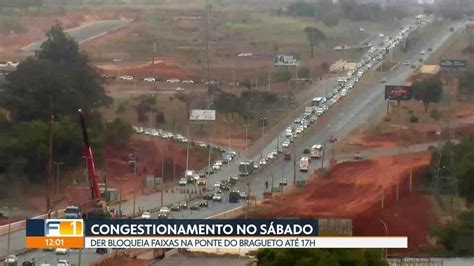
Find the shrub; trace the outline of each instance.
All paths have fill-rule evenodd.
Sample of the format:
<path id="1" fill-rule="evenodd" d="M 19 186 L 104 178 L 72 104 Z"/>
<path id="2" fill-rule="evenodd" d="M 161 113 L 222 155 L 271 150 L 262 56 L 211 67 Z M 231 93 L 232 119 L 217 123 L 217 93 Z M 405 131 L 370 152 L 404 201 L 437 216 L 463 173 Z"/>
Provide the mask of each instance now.
<path id="1" fill-rule="evenodd" d="M 436 109 L 432 109 L 430 115 L 433 119 L 438 120 L 441 118 L 441 113 Z"/>
<path id="2" fill-rule="evenodd" d="M 419 121 L 418 117 L 415 115 L 413 113 L 410 117 L 410 122 L 413 123 L 418 123 Z"/>
<path id="3" fill-rule="evenodd" d="M 125 103 L 121 103 L 117 108 L 116 112 L 117 114 L 121 114 L 125 112 L 126 111 L 126 107 Z"/>
<path id="4" fill-rule="evenodd" d="M 384 119 L 385 122 L 390 122 L 391 120 L 392 119 L 388 116 L 385 116 Z"/>

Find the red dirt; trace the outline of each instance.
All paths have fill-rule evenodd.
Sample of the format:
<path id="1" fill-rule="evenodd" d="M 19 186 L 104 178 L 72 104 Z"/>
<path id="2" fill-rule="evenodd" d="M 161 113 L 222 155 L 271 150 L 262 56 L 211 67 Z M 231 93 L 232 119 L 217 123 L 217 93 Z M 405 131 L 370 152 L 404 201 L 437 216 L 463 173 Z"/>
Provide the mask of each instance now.
<path id="1" fill-rule="evenodd" d="M 426 237 L 429 233 L 429 223 L 432 217 L 430 202 L 422 195 L 408 192 L 409 167 L 416 169 L 415 174 L 430 162 L 430 154 L 426 152 L 399 157 L 383 157 L 367 161 L 342 163 L 337 165 L 322 179 L 312 181 L 301 191 L 292 192 L 273 204 L 265 213 L 264 217 L 303 217 L 307 218 L 324 217 L 352 218 L 354 225 L 354 235 L 385 235 L 383 227 L 379 220 L 383 219 L 387 224 L 389 229 L 389 235 L 407 235 L 409 240 L 409 251 L 418 250 L 426 245 Z M 399 201 L 395 203 L 395 191 L 398 180 L 400 182 Z M 385 208 L 381 210 L 381 197 L 382 189 L 385 193 Z"/>
<path id="2" fill-rule="evenodd" d="M 119 190 L 122 187 L 124 195 L 130 194 L 134 191 L 141 191 L 144 179 L 148 175 L 161 176 L 162 171 L 161 167 L 163 158 L 165 159 L 164 166 L 164 182 L 173 182 L 173 159 L 176 165 L 176 180 L 183 176 L 186 166 L 186 146 L 170 141 L 155 138 L 151 139 L 146 136 L 135 136 L 132 141 L 132 149 L 118 149 L 111 146 L 107 147 L 105 154 L 107 168 L 106 172 L 98 172 L 102 183 L 106 174 L 108 187 L 114 187 Z M 207 151 L 194 147 L 190 147 L 189 164 L 190 169 L 200 169 L 206 166 L 208 162 L 208 156 Z M 87 189 L 85 192 L 72 186 L 67 194 L 69 202 L 79 202 L 86 201 L 90 193 Z M 129 168 L 127 155 L 135 152 L 137 159 L 137 178 Z M 123 178 L 122 182 L 120 178 Z"/>
<path id="3" fill-rule="evenodd" d="M 384 147 L 388 148 L 397 146 L 398 140 L 398 136 L 394 133 L 384 133 L 386 134 L 382 134 L 374 136 L 363 135 L 359 134 L 352 136 L 348 137 L 347 141 L 346 139 L 346 144 L 360 146 L 365 148 L 369 148 Z"/>

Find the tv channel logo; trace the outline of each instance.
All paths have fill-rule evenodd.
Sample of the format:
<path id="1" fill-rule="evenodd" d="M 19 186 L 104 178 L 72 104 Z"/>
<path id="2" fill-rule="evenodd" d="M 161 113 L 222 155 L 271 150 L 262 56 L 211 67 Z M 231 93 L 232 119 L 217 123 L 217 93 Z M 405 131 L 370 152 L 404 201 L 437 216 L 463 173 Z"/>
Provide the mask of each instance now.
<path id="1" fill-rule="evenodd" d="M 83 237 L 83 219 L 45 219 L 45 236 L 52 237 Z"/>

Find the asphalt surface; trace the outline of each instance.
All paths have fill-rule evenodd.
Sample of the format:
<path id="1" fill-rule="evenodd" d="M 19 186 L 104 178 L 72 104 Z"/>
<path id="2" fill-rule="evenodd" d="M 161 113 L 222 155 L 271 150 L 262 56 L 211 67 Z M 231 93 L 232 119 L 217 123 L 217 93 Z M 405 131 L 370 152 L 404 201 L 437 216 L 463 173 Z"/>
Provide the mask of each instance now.
<path id="1" fill-rule="evenodd" d="M 362 89 L 365 93 L 359 93 L 357 97 L 350 98 L 350 96 L 334 105 L 325 115 L 326 123 L 314 125 L 305 131 L 303 136 L 299 137 L 295 143 L 296 167 L 298 167 L 299 158 L 304 148 L 308 148 L 317 143 L 324 143 L 330 134 L 334 134 L 340 139 L 362 123 L 366 122 L 385 110 L 384 89 L 384 84 L 376 84 L 368 88 L 355 88 L 354 90 Z M 292 187 L 294 170 L 292 161 L 284 161 L 280 155 L 268 167 L 249 177 L 241 177 L 235 188 L 245 191 L 249 191 L 258 198 L 261 198 L 265 188 L 265 180 L 271 184 L 273 179 L 275 186 L 278 186 L 278 181 L 283 177 L 288 179 L 288 187 Z M 185 210 L 180 212 L 173 213 L 173 218 L 205 218 L 244 205 L 243 200 L 239 203 L 229 203 L 225 194 L 221 203 L 209 202 L 209 208 L 202 208 L 198 211 Z M 419 57 L 419 51 L 426 50 L 430 47 L 434 50 L 438 49 L 450 36 L 451 32 L 440 32 L 431 42 L 412 48 L 408 55 L 415 62 Z M 217 173 L 208 177 L 208 182 L 211 186 L 216 182 L 238 174 L 238 163 L 247 158 L 238 158 L 233 160 L 231 164 L 225 166 Z M 414 71 L 409 67 L 402 67 L 386 73 L 387 84 L 404 84 L 405 80 Z M 35 257 L 50 263 L 56 263 L 57 257 L 53 252 L 47 252 L 36 250 L 19 257 L 19 262 Z M 146 209 L 160 207 L 160 193 L 138 198 L 135 207 L 142 206 Z M 24 231 L 19 231 L 11 234 L 11 250 L 21 250 L 24 246 Z M 296 168 L 296 179 L 307 179 L 310 173 L 321 166 L 320 160 L 312 160 L 309 173 L 300 173 Z M 164 195 L 166 205 L 172 202 L 179 202 L 187 195 L 175 192 Z M 87 261 L 92 261 L 98 258 L 98 255 L 89 250 L 82 253 L 82 262 L 85 266 Z M 277 140 L 275 139 L 263 149 L 262 155 L 265 155 L 276 148 Z M 120 206 L 125 213 L 132 213 L 133 201 L 128 201 Z M 0 254 L 6 254 L 5 246 L 7 241 L 7 236 L 0 236 L 1 245 Z M 77 254 L 70 254 L 70 262 L 77 263 Z M 250 159 L 257 160 L 261 158 L 259 154 Z M 398 153 L 398 149 L 391 149 L 393 154 Z M 321 90 L 317 95 L 322 96 L 325 92 Z M 458 23 L 455 27 L 459 28 L 462 24 Z M 152 218 L 156 218 L 155 212 Z M 330 157 L 328 152 L 326 158 Z"/>
<path id="2" fill-rule="evenodd" d="M 67 30 L 65 31 L 80 44 L 108 33 L 109 32 L 116 30 L 127 25 L 131 21 L 125 20 L 104 20 L 102 21 L 98 21 Z M 39 41 L 31 43 L 25 47 L 21 48 L 22 51 L 28 53 L 32 53 L 40 48 L 41 45 L 45 39 Z"/>

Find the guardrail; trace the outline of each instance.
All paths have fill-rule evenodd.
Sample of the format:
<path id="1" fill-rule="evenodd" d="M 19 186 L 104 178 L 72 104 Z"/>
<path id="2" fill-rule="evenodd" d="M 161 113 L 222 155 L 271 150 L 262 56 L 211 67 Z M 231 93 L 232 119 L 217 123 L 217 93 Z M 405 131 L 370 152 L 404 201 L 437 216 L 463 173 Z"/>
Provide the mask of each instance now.
<path id="1" fill-rule="evenodd" d="M 26 225 L 26 220 L 16 222 L 0 226 L 0 235 L 5 235 L 9 233 L 25 229 Z M 65 210 L 66 209 L 63 209 L 56 212 L 51 213 L 51 216 L 56 218 L 61 218 L 64 216 Z M 49 216 L 47 214 L 43 214 L 38 216 L 30 218 L 31 219 L 45 219 Z"/>
<path id="2" fill-rule="evenodd" d="M 233 218 L 242 214 L 244 210 L 244 207 L 242 206 L 235 208 L 225 212 L 210 216 L 205 219 L 226 219 Z"/>

